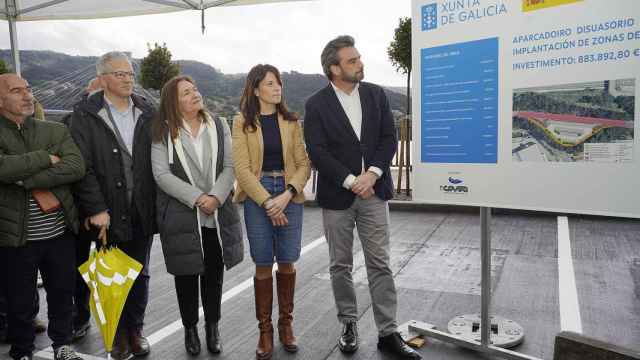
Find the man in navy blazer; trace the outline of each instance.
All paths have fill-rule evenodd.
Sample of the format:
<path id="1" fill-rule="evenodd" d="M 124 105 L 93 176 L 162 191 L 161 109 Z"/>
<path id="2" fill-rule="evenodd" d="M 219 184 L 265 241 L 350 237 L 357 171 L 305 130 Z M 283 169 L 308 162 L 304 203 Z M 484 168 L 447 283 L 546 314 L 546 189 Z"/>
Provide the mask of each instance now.
<path id="1" fill-rule="evenodd" d="M 330 253 L 330 274 L 339 320 L 342 324 L 342 332 L 337 344 L 344 353 L 356 352 L 359 344 L 357 328 L 357 305 L 352 276 L 353 258 L 353 231 L 356 225 L 364 254 L 375 321 L 379 333 L 378 348 L 404 359 L 421 359 L 420 355 L 404 343 L 397 331 L 396 313 L 397 298 L 393 275 L 389 265 L 389 213 L 387 201 L 392 198 L 393 192 L 390 164 L 397 148 L 393 119 L 387 98 L 382 88 L 374 84 L 362 82 L 364 75 L 364 67 L 352 36 L 340 36 L 328 43 L 322 52 L 321 59 L 324 72 L 330 81 L 329 85 L 312 96 L 306 103 L 304 127 L 305 139 L 309 156 L 319 173 L 318 180 L 317 201 L 323 209 L 323 222 Z"/>

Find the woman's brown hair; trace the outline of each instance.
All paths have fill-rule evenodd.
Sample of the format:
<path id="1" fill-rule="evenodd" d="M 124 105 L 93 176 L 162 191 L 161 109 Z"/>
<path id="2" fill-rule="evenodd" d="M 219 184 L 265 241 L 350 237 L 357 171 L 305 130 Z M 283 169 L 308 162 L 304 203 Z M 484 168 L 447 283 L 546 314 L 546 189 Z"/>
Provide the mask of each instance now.
<path id="1" fill-rule="evenodd" d="M 179 103 L 178 84 L 182 81 L 186 81 L 194 85 L 196 85 L 194 80 L 189 76 L 184 75 L 180 75 L 172 78 L 164 85 L 161 91 L 159 109 L 154 118 L 152 126 L 152 134 L 153 142 L 162 142 L 166 141 L 168 132 L 171 134 L 171 139 L 177 139 L 180 127 L 182 127 L 183 118 L 179 108 Z M 203 107 L 198 114 L 204 124 L 209 120 Z"/>
<path id="2" fill-rule="evenodd" d="M 243 130 L 245 133 L 250 132 L 256 132 L 258 117 L 260 114 L 260 103 L 258 98 L 255 94 L 255 89 L 257 89 L 261 81 L 265 78 L 268 73 L 272 73 L 281 87 L 282 83 L 280 73 L 276 67 L 268 64 L 258 64 L 251 69 L 247 76 L 243 92 L 240 102 L 240 111 L 244 118 Z M 282 115 L 285 120 L 292 121 L 297 121 L 298 117 L 296 113 L 289 111 L 284 99 L 283 93 L 280 103 L 276 105 L 276 110 L 278 114 Z"/>

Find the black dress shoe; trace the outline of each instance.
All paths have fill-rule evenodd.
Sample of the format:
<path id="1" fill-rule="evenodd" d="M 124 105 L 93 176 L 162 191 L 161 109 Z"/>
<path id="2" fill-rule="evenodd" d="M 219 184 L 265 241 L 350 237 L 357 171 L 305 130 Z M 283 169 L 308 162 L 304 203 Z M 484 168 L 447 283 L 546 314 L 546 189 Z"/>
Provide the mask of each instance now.
<path id="1" fill-rule="evenodd" d="M 190 327 L 184 327 L 185 342 L 185 346 L 187 353 L 193 356 L 198 355 L 201 351 L 201 345 L 200 340 L 198 335 L 198 331 L 196 326 Z"/>
<path id="2" fill-rule="evenodd" d="M 218 354 L 222 351 L 222 347 L 220 341 L 220 336 L 219 332 L 218 323 L 216 322 L 214 323 L 209 323 L 205 324 L 206 338 L 207 349 L 212 353 Z"/>
<path id="3" fill-rule="evenodd" d="M 129 329 L 129 342 L 130 350 L 133 355 L 137 357 L 145 356 L 150 353 L 150 345 L 146 337 L 144 336 L 142 327 L 135 328 Z"/>
<path id="4" fill-rule="evenodd" d="M 338 340 L 338 345 L 340 349 L 343 353 L 353 353 L 358 349 L 359 343 L 357 327 L 357 321 L 351 321 L 349 322 L 345 322 L 343 325 L 342 333 Z"/>
<path id="5" fill-rule="evenodd" d="M 398 332 L 393 333 L 383 337 L 379 337 L 377 346 L 380 351 L 386 352 L 394 355 L 402 359 L 422 359 L 422 356 L 404 342 Z"/>
<path id="6" fill-rule="evenodd" d="M 129 347 L 128 335 L 126 331 L 121 328 L 118 328 L 115 335 L 113 342 L 111 354 L 111 358 L 115 360 L 123 360 L 128 359 L 131 355 Z"/>

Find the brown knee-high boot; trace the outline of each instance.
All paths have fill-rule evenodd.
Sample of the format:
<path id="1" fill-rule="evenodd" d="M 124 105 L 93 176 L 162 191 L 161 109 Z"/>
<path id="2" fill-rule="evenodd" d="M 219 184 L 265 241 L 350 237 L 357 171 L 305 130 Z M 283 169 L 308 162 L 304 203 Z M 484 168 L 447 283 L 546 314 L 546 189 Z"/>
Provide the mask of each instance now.
<path id="1" fill-rule="evenodd" d="M 263 360 L 271 359 L 273 351 L 273 329 L 271 317 L 272 313 L 273 291 L 272 277 L 265 279 L 258 279 L 254 277 L 254 290 L 256 313 L 256 317 L 259 322 L 258 326 L 260 331 L 259 341 L 256 350 L 256 359 Z"/>
<path id="2" fill-rule="evenodd" d="M 298 351 L 297 341 L 293 333 L 292 320 L 293 322 L 294 295 L 296 275 L 295 271 L 291 273 L 276 272 L 279 313 L 278 327 L 279 339 L 283 345 L 285 350 L 289 352 L 294 352 Z"/>

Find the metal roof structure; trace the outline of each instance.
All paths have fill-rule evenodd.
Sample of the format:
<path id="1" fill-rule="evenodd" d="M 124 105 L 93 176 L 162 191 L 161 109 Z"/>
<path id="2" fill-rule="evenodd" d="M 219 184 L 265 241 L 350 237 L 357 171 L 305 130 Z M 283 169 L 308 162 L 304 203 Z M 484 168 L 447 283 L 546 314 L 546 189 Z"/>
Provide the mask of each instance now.
<path id="1" fill-rule="evenodd" d="M 309 0 L 111 0 L 107 1 L 103 0 L 0 0 L 0 18 L 9 22 L 13 62 L 16 73 L 20 74 L 19 48 L 17 40 L 16 21 L 59 20 L 94 19 L 166 13 L 191 10 L 202 11 L 202 29 L 204 33 L 204 17 L 206 9 L 223 6 L 241 6 L 280 2 L 303 1 Z"/>

